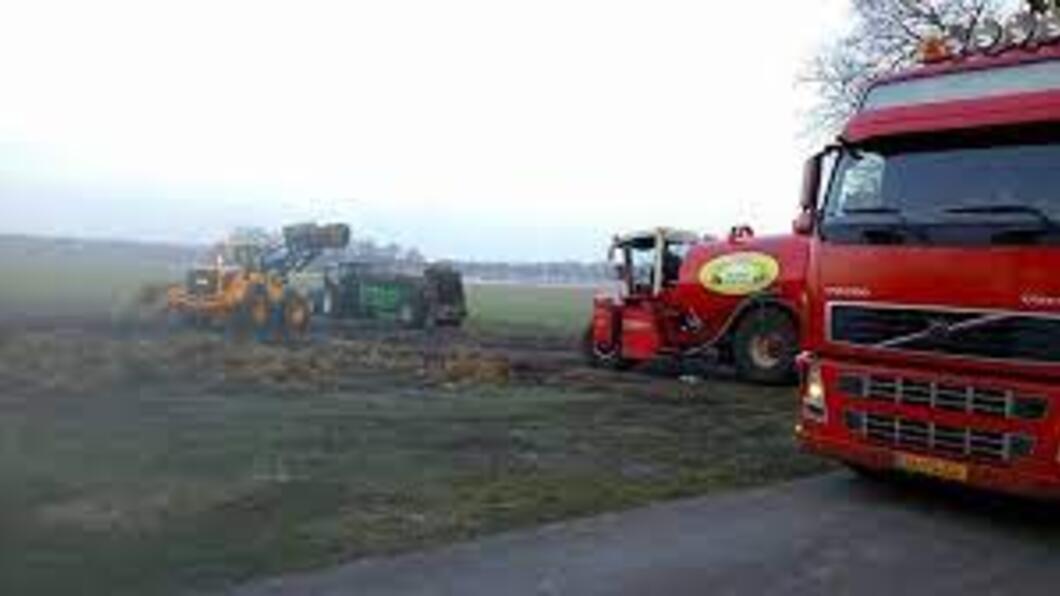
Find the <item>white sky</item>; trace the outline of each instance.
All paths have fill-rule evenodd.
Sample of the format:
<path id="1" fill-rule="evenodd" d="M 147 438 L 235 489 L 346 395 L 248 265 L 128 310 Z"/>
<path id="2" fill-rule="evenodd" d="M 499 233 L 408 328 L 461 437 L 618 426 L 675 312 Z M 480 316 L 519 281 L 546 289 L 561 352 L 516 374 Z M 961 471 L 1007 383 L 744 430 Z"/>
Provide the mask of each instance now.
<path id="1" fill-rule="evenodd" d="M 843 23 L 845 0 L 758 3 L 661 0 L 413 0 L 263 2 L 35 1 L 0 0 L 0 232 L 208 241 L 236 225 L 278 226 L 286 221 L 336 218 L 351 222 L 355 232 L 419 247 L 431 257 L 538 259 L 600 259 L 610 234 L 626 228 L 671 225 L 718 232 L 742 221 L 768 231 L 784 231 L 795 211 L 801 162 L 811 148 L 800 136 L 806 96 L 793 80 L 812 50 Z"/>

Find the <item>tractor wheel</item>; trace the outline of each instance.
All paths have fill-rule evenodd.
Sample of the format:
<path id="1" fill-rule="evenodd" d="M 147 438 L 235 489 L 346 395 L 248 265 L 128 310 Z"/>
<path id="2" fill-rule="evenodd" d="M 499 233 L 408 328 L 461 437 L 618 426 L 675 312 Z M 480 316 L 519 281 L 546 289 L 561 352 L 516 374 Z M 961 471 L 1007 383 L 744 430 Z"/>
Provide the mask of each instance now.
<path id="1" fill-rule="evenodd" d="M 329 286 L 324 288 L 321 299 L 321 313 L 324 317 L 331 318 L 335 312 L 337 303 L 336 296 L 336 290 Z"/>
<path id="2" fill-rule="evenodd" d="M 304 338 L 307 334 L 311 317 L 311 306 L 307 300 L 300 295 L 292 293 L 285 298 L 283 306 L 283 320 L 284 334 L 288 340 L 299 339 Z"/>
<path id="3" fill-rule="evenodd" d="M 415 328 L 417 325 L 417 319 L 415 310 L 412 304 L 407 303 L 402 305 L 398 308 L 397 315 L 397 319 L 401 326 L 405 328 Z"/>
<path id="4" fill-rule="evenodd" d="M 592 325 L 586 331 L 583 337 L 583 352 L 590 366 L 597 368 L 616 370 L 627 370 L 633 366 L 633 361 L 621 357 L 621 346 L 615 343 L 601 344 L 595 340 Z"/>
<path id="5" fill-rule="evenodd" d="M 795 380 L 795 360 L 798 350 L 798 334 L 793 318 L 779 308 L 759 308 L 745 315 L 739 323 L 733 335 L 733 357 L 740 378 L 757 383 L 774 385 L 787 384 Z"/>

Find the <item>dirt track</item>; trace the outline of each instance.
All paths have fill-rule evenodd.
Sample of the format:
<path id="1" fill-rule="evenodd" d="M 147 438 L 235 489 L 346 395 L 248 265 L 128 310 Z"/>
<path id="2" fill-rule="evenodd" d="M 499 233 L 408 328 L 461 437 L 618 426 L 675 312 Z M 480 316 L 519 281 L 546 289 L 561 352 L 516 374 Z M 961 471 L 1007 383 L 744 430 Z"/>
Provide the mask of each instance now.
<path id="1" fill-rule="evenodd" d="M 621 373 L 589 367 L 581 352 L 578 338 L 547 331 L 514 334 L 446 328 L 428 331 L 395 329 L 381 325 L 317 323 L 309 338 L 292 344 L 232 343 L 219 333 L 172 331 L 159 324 L 70 318 L 9 321 L 0 324 L 0 346 L 31 339 L 30 351 L 46 358 L 45 352 L 80 349 L 97 342 L 111 350 L 110 354 L 119 360 L 134 355 L 146 356 L 139 365 L 167 368 L 170 372 L 197 375 L 207 372 L 211 363 L 227 370 L 241 368 L 248 372 L 286 366 L 289 375 L 305 382 L 331 383 L 340 380 L 344 366 L 409 374 L 429 383 L 512 383 L 553 386 L 636 395 L 684 397 L 700 377 L 680 379 L 669 363 L 648 364 L 637 371 Z M 732 372 L 724 368 L 701 367 L 696 371 L 701 377 L 732 381 Z M 188 357 L 194 366 L 186 367 Z"/>

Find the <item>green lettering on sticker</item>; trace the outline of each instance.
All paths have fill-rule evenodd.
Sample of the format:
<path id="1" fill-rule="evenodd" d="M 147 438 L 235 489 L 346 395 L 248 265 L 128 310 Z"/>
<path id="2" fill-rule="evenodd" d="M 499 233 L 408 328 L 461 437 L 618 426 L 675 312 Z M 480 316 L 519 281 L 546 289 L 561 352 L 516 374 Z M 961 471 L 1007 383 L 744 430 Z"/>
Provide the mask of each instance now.
<path id="1" fill-rule="evenodd" d="M 707 289 L 723 295 L 742 296 L 764 290 L 774 283 L 780 274 L 780 266 L 777 260 L 769 254 L 754 252 L 739 252 L 718 257 L 709 261 L 700 269 L 699 280 Z"/>

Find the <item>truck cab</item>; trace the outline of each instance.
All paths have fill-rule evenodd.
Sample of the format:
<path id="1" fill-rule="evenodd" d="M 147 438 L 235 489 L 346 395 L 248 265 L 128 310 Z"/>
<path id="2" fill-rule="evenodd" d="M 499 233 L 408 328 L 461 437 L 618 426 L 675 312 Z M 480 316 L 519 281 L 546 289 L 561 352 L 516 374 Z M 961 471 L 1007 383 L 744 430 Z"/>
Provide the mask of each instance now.
<path id="1" fill-rule="evenodd" d="M 879 81 L 868 90 L 859 112 L 850 120 L 837 144 L 809 160 L 797 229 L 811 239 L 804 354 L 800 358 L 802 378 L 799 438 L 806 449 L 863 470 L 893 470 L 1024 495 L 1060 498 L 1060 249 L 1060 47 L 1060 21 L 1047 14 L 1029 34 L 1005 33 L 994 40 L 998 47 L 967 46 L 947 58 L 936 53 L 953 42 L 936 45 L 932 63 Z"/>

